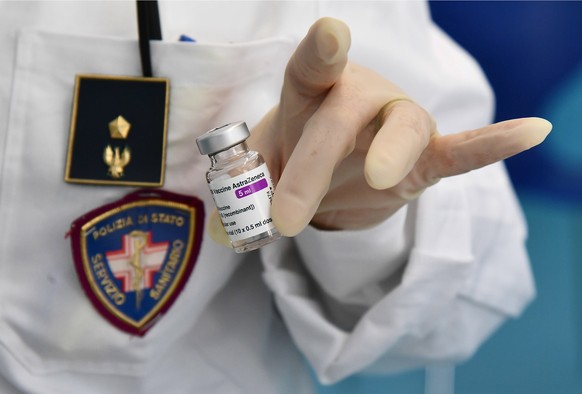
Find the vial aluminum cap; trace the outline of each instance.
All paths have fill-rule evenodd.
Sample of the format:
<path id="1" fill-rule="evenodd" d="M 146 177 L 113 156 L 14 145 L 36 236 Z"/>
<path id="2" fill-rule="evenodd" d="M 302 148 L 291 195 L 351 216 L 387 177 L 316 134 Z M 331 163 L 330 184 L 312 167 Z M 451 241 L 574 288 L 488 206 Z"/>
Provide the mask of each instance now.
<path id="1" fill-rule="evenodd" d="M 197 146 L 201 154 L 206 155 L 211 155 L 227 149 L 244 141 L 250 136 L 250 132 L 245 122 L 241 121 L 227 124 L 223 126 L 212 129 L 196 139 Z"/>

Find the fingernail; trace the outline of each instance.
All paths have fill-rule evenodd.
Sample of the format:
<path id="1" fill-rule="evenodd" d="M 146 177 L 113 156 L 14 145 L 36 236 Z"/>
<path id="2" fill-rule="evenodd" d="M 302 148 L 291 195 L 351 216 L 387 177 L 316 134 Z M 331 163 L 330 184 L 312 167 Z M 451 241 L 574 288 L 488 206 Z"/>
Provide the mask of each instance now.
<path id="1" fill-rule="evenodd" d="M 325 63 L 332 64 L 337 62 L 346 56 L 350 45 L 350 35 L 347 26 L 343 23 L 337 20 L 330 18 L 324 18 L 319 21 L 317 27 L 318 29 L 315 42 L 319 56 Z"/>
<path id="2" fill-rule="evenodd" d="M 328 63 L 333 63 L 333 60 L 335 60 L 335 57 L 338 52 L 339 46 L 337 38 L 335 37 L 333 33 L 326 31 L 319 31 L 317 37 L 316 42 L 318 53 L 321 59 Z"/>

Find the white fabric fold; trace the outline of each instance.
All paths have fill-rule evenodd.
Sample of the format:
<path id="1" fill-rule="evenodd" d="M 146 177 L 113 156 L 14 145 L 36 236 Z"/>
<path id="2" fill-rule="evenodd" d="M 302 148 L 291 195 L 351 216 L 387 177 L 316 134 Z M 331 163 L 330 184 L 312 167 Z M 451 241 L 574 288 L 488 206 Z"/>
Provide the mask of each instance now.
<path id="1" fill-rule="evenodd" d="M 491 249 L 493 254 L 475 257 L 474 252 L 482 235 L 476 226 L 479 209 L 468 196 L 462 178 L 446 179 L 425 192 L 418 202 L 375 228 L 351 233 L 349 238 L 342 232 L 326 232 L 310 228 L 295 239 L 296 244 L 287 239 L 284 246 L 265 248 L 262 255 L 265 267 L 265 280 L 276 296 L 277 303 L 297 345 L 311 362 L 319 377 L 324 383 L 333 383 L 359 370 L 392 372 L 434 363 L 457 361 L 470 357 L 482 341 L 487 338 L 506 316 L 518 314 L 532 298 L 531 283 L 527 274 L 527 257 L 519 247 L 506 248 L 506 244 L 519 245 L 521 227 L 519 218 L 500 228 L 499 237 L 507 236 L 506 241 Z M 354 325 L 344 329 L 342 314 L 354 315 L 354 304 L 362 307 Z M 511 198 L 511 194 L 494 186 L 486 190 L 493 195 L 497 191 L 502 199 Z M 503 169 L 499 166 L 472 174 L 477 178 Z M 396 269 L 403 254 L 408 256 L 403 272 Z M 395 277 L 392 287 L 383 286 L 391 276 Z M 519 275 L 503 281 L 504 272 Z M 503 261 L 510 267 L 503 269 L 493 261 Z M 355 251 L 367 250 L 371 252 L 360 256 Z M 408 249 L 406 239 L 412 239 L 412 249 Z M 324 302 L 326 297 L 332 298 L 334 302 Z M 499 210 L 492 218 L 505 213 Z M 495 253 L 504 253 L 504 259 Z"/>

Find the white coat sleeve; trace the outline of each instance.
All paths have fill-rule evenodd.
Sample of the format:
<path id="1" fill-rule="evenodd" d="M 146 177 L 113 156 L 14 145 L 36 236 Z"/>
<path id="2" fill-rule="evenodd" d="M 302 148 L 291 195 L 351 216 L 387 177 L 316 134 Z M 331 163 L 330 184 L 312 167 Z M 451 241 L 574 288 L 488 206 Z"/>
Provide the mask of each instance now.
<path id="1" fill-rule="evenodd" d="M 378 227 L 368 230 L 344 232 L 323 232 L 310 228 L 293 240 L 283 240 L 284 245 L 264 249 L 265 279 L 275 295 L 276 302 L 295 342 L 311 363 L 322 382 L 332 383 L 359 371 L 394 372 L 444 361 L 459 361 L 471 356 L 480 344 L 508 317 L 517 317 L 534 295 L 533 283 L 524 244 L 525 233 L 522 218 L 502 166 L 494 165 L 465 177 L 447 180 L 426 191 L 416 204 L 412 204 Z M 488 180 L 480 185 L 478 180 Z"/>
<path id="2" fill-rule="evenodd" d="M 439 362 L 454 362 L 469 358 L 505 319 L 518 316 L 534 296 L 535 291 L 525 246 L 526 229 L 524 220 L 503 164 L 498 163 L 470 173 L 443 180 L 423 193 L 419 199 L 405 207 L 379 226 L 368 230 L 328 232 L 308 228 L 294 239 L 285 239 L 262 250 L 265 281 L 275 295 L 275 301 L 296 344 L 310 362 L 322 383 L 333 383 L 359 371 L 395 372 Z M 431 38 L 418 47 L 424 47 L 424 62 L 415 64 L 422 76 L 421 87 L 405 83 L 416 79 L 412 76 L 403 76 L 405 90 L 420 102 L 436 118 L 441 132 L 455 132 L 483 125 L 491 116 L 492 96 L 478 67 L 450 43 L 438 29 L 430 27 Z"/>

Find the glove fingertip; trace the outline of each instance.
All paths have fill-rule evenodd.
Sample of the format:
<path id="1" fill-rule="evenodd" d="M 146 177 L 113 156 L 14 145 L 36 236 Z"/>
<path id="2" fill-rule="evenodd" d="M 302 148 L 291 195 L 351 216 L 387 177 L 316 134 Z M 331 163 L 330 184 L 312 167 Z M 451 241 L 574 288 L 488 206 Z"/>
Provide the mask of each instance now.
<path id="1" fill-rule="evenodd" d="M 315 41 L 317 51 L 321 59 L 328 64 L 340 63 L 346 61 L 349 48 L 351 44 L 351 38 L 349 29 L 344 23 L 338 20 L 329 17 L 320 19 L 315 26 L 317 30 L 316 32 Z"/>
<path id="2" fill-rule="evenodd" d="M 290 237 L 296 236 L 298 234 L 306 227 L 310 219 L 306 218 L 306 210 L 301 208 L 300 205 L 286 198 L 275 196 L 272 207 L 271 213 L 275 227 L 283 236 Z"/>
<path id="3" fill-rule="evenodd" d="M 206 231 L 214 242 L 229 248 L 233 248 L 232 247 L 230 240 L 223 226 L 217 210 L 215 209 L 210 216 L 207 222 L 206 227 Z"/>
<path id="4" fill-rule="evenodd" d="M 553 127 L 552 123 L 547 120 L 543 118 L 527 118 L 526 123 L 530 138 L 527 141 L 529 145 L 534 146 L 541 144 L 549 134 Z"/>
<path id="5" fill-rule="evenodd" d="M 403 179 L 400 175 L 398 171 L 394 171 L 394 166 L 389 165 L 386 160 L 382 160 L 375 156 L 369 154 L 365 161 L 364 176 L 369 186 L 377 190 L 384 190 L 394 186 Z"/>

